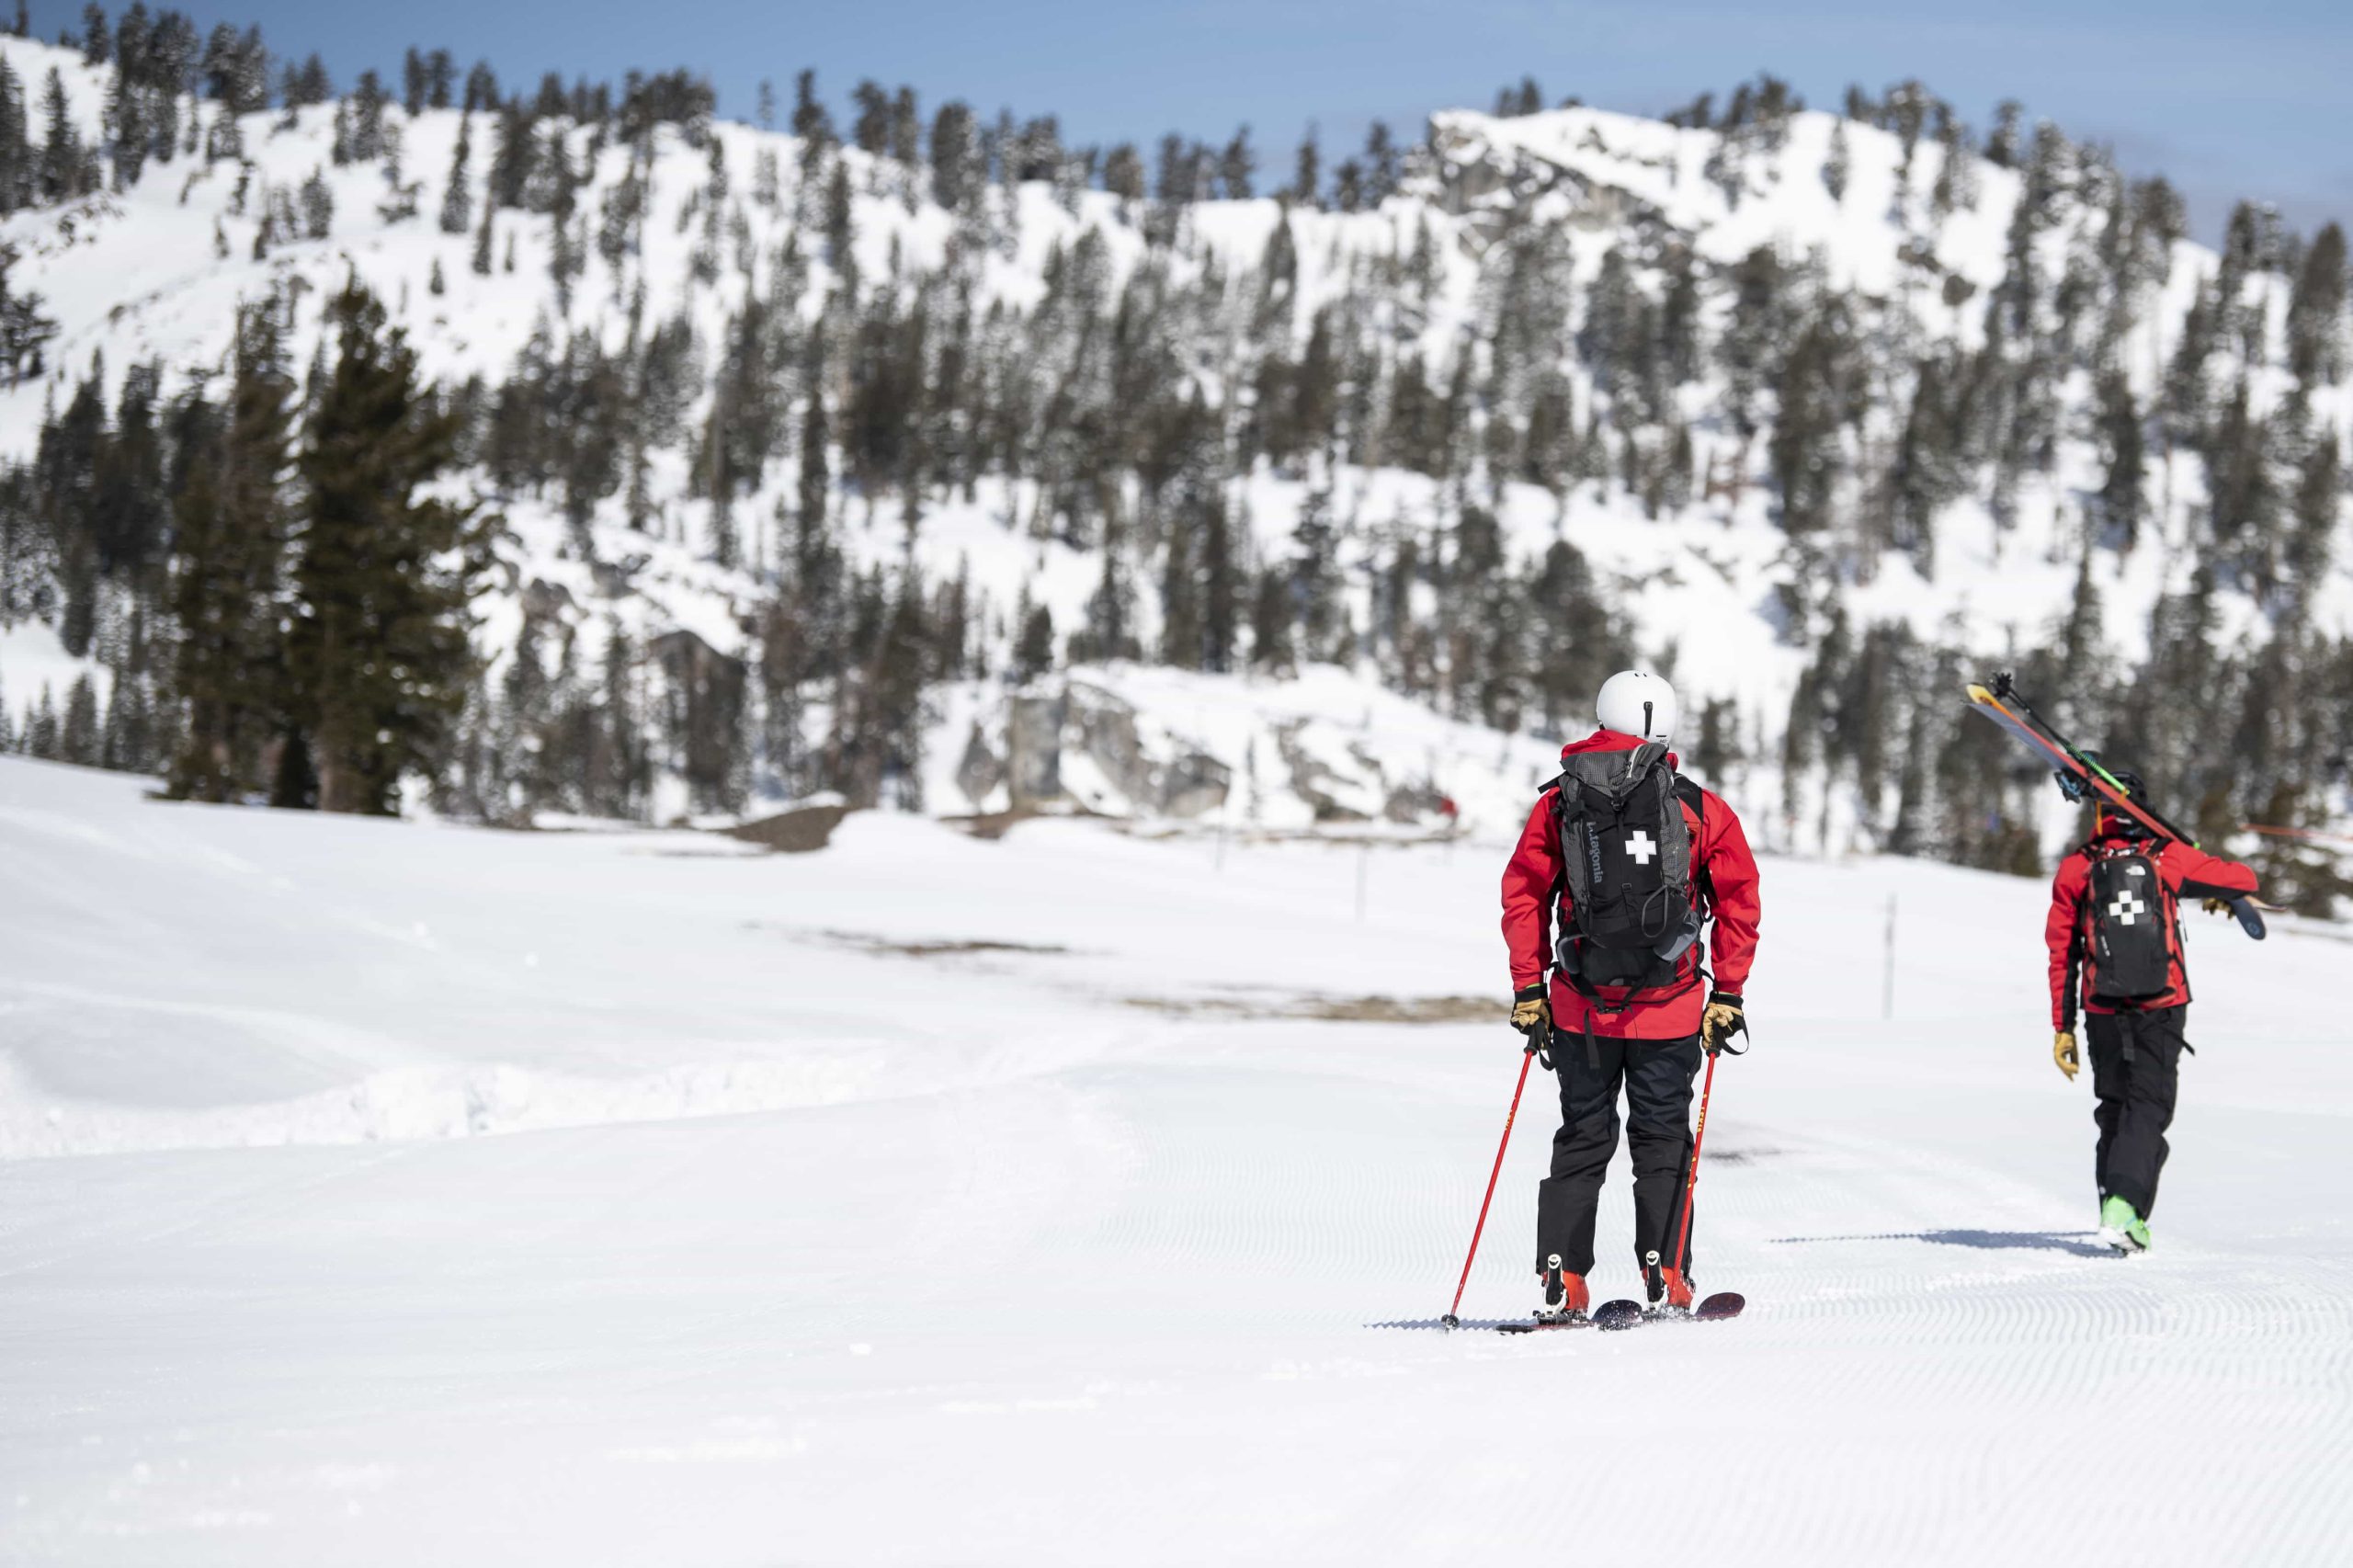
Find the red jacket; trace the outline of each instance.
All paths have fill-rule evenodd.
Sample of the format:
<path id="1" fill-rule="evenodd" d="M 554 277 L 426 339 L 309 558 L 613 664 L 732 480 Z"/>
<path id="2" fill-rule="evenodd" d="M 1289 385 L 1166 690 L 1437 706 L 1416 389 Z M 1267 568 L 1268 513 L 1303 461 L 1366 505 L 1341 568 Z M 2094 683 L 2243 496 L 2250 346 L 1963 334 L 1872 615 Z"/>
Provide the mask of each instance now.
<path id="1" fill-rule="evenodd" d="M 2120 1011 L 2117 1006 L 2094 1000 L 2097 966 L 2090 939 L 2092 918 L 2088 895 L 2094 855 L 2129 840 L 2111 826 L 2064 858 L 2055 873 L 2045 930 L 2054 1030 L 2073 1031 L 2079 986 L 2084 1010 L 2103 1015 Z M 2179 934 L 2178 905 L 2180 898 L 2228 897 L 2256 892 L 2258 879 L 2250 868 L 2175 841 L 2141 840 L 2136 846 L 2155 865 L 2164 891 L 2162 920 L 2169 958 L 2170 989 L 2155 997 L 2125 1006 L 2137 1012 L 2188 1005 L 2190 995 Z"/>
<path id="2" fill-rule="evenodd" d="M 1702 790 L 1700 812 L 1678 799 L 1692 836 L 1691 873 L 1703 916 L 1712 916 L 1712 984 L 1717 991 L 1741 993 L 1754 959 L 1759 916 L 1759 871 L 1737 817 L 1721 798 Z M 1538 983 L 1553 965 L 1554 905 L 1569 915 L 1552 790 L 1545 790 L 1532 809 L 1502 879 L 1502 921 L 1515 991 Z M 1627 1002 L 1621 1011 L 1597 1010 L 1560 973 L 1552 976 L 1550 999 L 1556 1026 L 1581 1033 L 1589 1020 L 1596 1035 L 1647 1040 L 1677 1039 L 1698 1034 L 1706 994 L 1697 945 L 1681 959 L 1675 983 L 1647 990 L 1599 987 L 1597 994 L 1607 1003 Z M 1563 759 L 1584 752 L 1632 750 L 1642 743 L 1631 735 L 1603 730 L 1563 748 Z"/>

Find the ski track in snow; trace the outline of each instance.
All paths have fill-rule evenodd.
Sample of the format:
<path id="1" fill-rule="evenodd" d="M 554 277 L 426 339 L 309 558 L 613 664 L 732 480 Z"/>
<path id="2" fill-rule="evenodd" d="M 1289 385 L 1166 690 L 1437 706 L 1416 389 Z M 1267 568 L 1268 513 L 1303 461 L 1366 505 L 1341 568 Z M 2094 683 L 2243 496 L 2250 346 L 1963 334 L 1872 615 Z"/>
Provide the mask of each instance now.
<path id="1" fill-rule="evenodd" d="M 2326 993 L 2343 960 L 2328 937 L 2194 937 L 2200 994 L 2154 1254 L 2121 1261 L 2092 1244 L 2089 1092 L 2048 1067 L 2037 885 L 1920 864 L 1768 862 L 1754 1054 L 1720 1065 L 1699 1200 L 1699 1279 L 1750 1296 L 1738 1323 L 1525 1337 L 1438 1331 L 1516 1071 L 1491 907 L 1499 849 L 1385 851 L 1355 925 L 1352 859 L 1304 846 L 1139 845 L 1088 827 L 1040 824 L 987 846 L 906 819 L 856 818 L 826 854 L 734 863 L 647 855 L 642 835 L 516 835 L 155 805 L 126 780 L 0 759 L 0 1563 L 1491 1562 L 1544 1554 L 1729 1563 L 2338 1563 L 2353 1536 L 2353 1307 L 2343 1040 L 2283 1007 Z M 1535 1187 L 1556 1117 L 1552 1082 L 1532 1073 L 1463 1313 L 1480 1323 L 1526 1311 Z M 1139 1010 L 1127 996 L 1469 995 L 1491 992 L 1497 1022 L 1408 1027 Z M 1623 1155 L 1603 1199 L 1597 1296 L 1635 1293 Z M 1896 1019 L 1878 1019 L 1877 934 L 1891 888 L 1904 909 Z M 896 946 L 982 937 L 1056 950 L 907 958 Z M 457 1107 L 367 1118 L 350 1108 L 403 1094 Z M 864 945 L 777 939 L 779 930 L 855 933 Z"/>

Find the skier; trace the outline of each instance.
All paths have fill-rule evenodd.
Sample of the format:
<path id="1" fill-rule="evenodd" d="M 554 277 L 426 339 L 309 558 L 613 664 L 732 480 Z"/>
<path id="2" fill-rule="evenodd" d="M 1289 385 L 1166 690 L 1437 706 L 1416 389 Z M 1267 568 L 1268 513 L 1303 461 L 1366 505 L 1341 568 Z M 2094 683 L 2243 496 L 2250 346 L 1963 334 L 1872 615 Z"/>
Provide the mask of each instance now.
<path id="1" fill-rule="evenodd" d="M 2144 824 L 2103 803 L 2097 808 L 2091 839 L 2063 858 L 2054 877 L 2046 928 L 2056 1064 L 2071 1082 L 2081 1066 L 2075 1029 L 2079 990 L 2090 1043 L 2097 1123 L 2096 1176 L 2101 1203 L 2099 1238 L 2123 1255 L 2145 1251 L 2151 1243 L 2148 1224 L 2168 1147 L 2165 1135 L 2174 1113 L 2189 991 L 2178 918 L 2179 898 L 2201 898 L 2209 913 L 2228 912 L 2228 899 L 2255 893 L 2258 878 L 2248 867 L 2156 835 Z M 2142 779 L 2120 770 L 2112 776 L 2135 801 L 2145 794 Z"/>
<path id="2" fill-rule="evenodd" d="M 1610 676 L 1597 694 L 1597 732 L 1563 748 L 1562 775 L 1542 789 L 1502 878 L 1503 925 L 1516 995 L 1511 1021 L 1533 1048 L 1544 1046 L 1559 1078 L 1563 1119 L 1539 1194 L 1537 1264 L 1541 1294 L 1539 1322 L 1574 1321 L 1588 1309 L 1597 1199 L 1618 1140 L 1618 1098 L 1622 1083 L 1634 1176 L 1635 1247 L 1651 1302 L 1688 1311 L 1692 1300 L 1690 1259 L 1676 1232 L 1693 1142 L 1688 1119 L 1694 1077 L 1703 1059 L 1745 1028 L 1742 995 L 1757 937 L 1759 874 L 1738 818 L 1722 799 L 1678 774 L 1670 751 L 1678 709 L 1671 685 L 1654 674 L 1631 670 Z M 1700 960 L 1699 937 L 1712 915 L 1713 990 Z"/>

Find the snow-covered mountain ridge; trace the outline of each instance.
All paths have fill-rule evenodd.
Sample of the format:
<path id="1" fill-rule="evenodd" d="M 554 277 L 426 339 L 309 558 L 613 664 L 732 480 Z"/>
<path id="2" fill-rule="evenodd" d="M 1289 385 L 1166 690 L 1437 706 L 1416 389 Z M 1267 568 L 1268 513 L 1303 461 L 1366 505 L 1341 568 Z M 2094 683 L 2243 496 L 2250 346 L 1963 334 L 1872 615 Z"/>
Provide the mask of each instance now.
<path id="1" fill-rule="evenodd" d="M 1280 826 L 1451 796 L 1480 827 L 1502 827 L 1609 666 L 1635 657 L 1670 671 L 1707 725 L 1698 761 L 1751 799 L 1768 842 L 1900 846 L 1996 861 L 1977 817 L 2037 820 L 1990 746 L 1954 756 L 1947 665 L 2045 660 L 2068 709 L 2138 744 L 2177 791 L 2210 782 L 2182 720 L 2132 706 L 2183 620 L 2221 670 L 2203 695 L 2237 694 L 2273 649 L 2290 649 L 2300 681 L 2261 788 L 2292 778 L 2307 820 L 2339 812 L 2343 719 L 2313 697 L 2346 680 L 2353 602 L 2336 471 L 2313 477 L 2347 428 L 2342 262 L 2247 213 L 2222 256 L 2182 236 L 2177 202 L 2052 131 L 1982 147 L 1918 95 L 1839 117 L 1767 100 L 1702 128 L 1580 108 L 1434 117 L 1426 143 L 1358 187 L 1264 197 L 1216 160 L 1164 161 L 1159 184 L 1010 126 L 858 144 L 722 121 L 651 122 L 516 97 L 472 113 L 342 100 L 243 115 L 188 100 L 189 150 L 124 187 L 6 218 L 13 290 L 38 293 L 58 324 L 46 375 L 0 392 L 0 448 L 25 456 L 81 381 L 159 365 L 164 397 L 221 369 L 239 303 L 280 301 L 295 366 L 317 353 L 324 301 L 348 274 L 374 289 L 469 416 L 469 467 L 451 483 L 502 513 L 506 528 L 478 639 L 491 662 L 439 794 L 459 811 L 748 815 L 823 788 L 950 814 L 1003 809 L 1011 692 L 1120 691 L 1161 773 L 1193 757 L 1256 789 L 1258 820 Z M 0 682 L 17 716 L 75 668 L 51 630 L 76 590 L 98 599 L 92 660 L 120 669 L 138 591 L 33 561 L 0 642 Z M 85 138 L 104 146 L 111 67 L 10 38 L 0 50 L 30 97 L 54 68 Z M 1094 811 L 1207 812 L 1219 790 L 1127 788 L 1078 767 L 1066 799 Z M 861 696 L 884 670 L 896 603 L 924 696 L 904 722 Z M 1388 741 L 1339 738 L 1392 693 L 1443 714 Z M 1333 738 L 1304 772 L 1284 734 L 1306 709 Z M 858 651 L 846 668 L 780 651 L 796 639 Z M 620 786 L 587 757 L 644 753 Z M 2116 480 L 2129 430 L 2138 480 Z"/>

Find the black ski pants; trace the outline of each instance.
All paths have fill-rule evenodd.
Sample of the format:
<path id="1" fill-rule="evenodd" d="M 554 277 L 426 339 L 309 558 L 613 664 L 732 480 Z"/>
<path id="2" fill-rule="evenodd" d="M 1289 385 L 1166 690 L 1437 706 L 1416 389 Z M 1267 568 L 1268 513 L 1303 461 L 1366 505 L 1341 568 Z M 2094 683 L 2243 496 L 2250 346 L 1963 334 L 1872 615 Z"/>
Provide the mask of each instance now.
<path id="1" fill-rule="evenodd" d="M 1676 1226 L 1693 1142 L 1689 1116 L 1695 1077 L 1703 1057 L 1697 1037 L 1662 1040 L 1619 1040 L 1556 1030 L 1552 1050 L 1562 1097 L 1563 1123 L 1553 1139 L 1550 1176 L 1539 1185 L 1537 1269 L 1557 1254 L 1565 1271 L 1584 1276 L 1593 1267 L 1597 1202 L 1619 1137 L 1618 1103 L 1621 1084 L 1627 1103 L 1627 1135 L 1634 1175 L 1635 1254 L 1640 1264 L 1655 1249 L 1665 1266 L 1674 1263 Z"/>
<path id="2" fill-rule="evenodd" d="M 2086 1015 L 2096 1099 L 2095 1118 L 2098 1131 L 2095 1168 L 2100 1198 L 2121 1197 L 2144 1219 L 2151 1215 L 2168 1148 L 2165 1134 L 2176 1109 L 2179 1059 L 2185 1048 L 2186 1006 L 2160 1009 Z"/>

